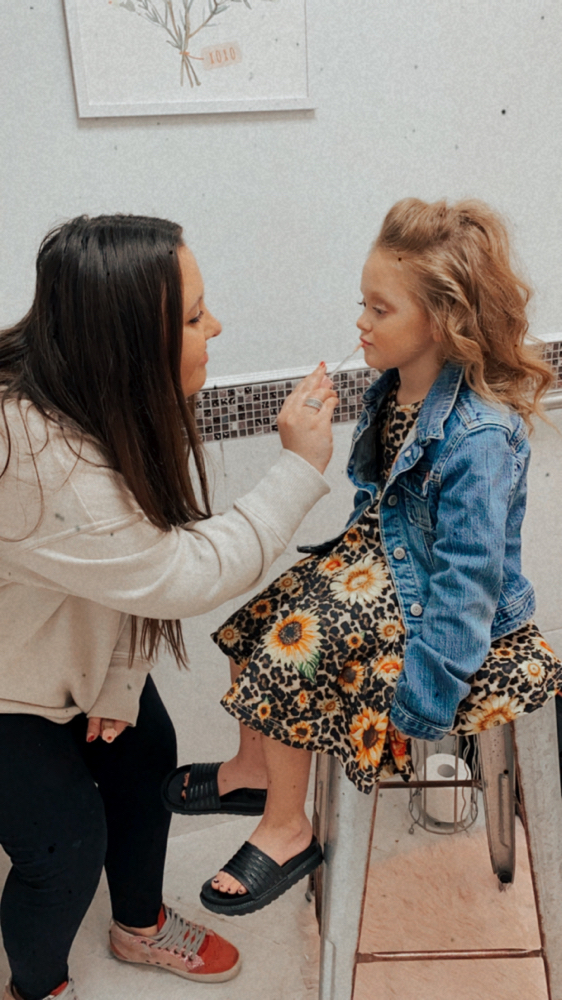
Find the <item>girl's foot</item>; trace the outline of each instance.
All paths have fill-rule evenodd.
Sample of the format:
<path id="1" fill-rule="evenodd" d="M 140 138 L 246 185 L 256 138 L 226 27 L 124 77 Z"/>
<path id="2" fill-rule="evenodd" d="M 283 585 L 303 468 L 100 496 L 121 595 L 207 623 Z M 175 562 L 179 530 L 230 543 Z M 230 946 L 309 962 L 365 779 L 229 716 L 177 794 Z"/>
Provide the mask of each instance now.
<path id="1" fill-rule="evenodd" d="M 312 838 L 312 826 L 307 818 L 303 817 L 301 821 L 282 827 L 272 827 L 262 821 L 249 838 L 249 842 L 262 851 L 281 866 L 305 850 L 310 845 Z M 245 887 L 232 876 L 221 870 L 212 881 L 212 889 L 230 894 L 244 895 L 247 891 Z"/>
<path id="2" fill-rule="evenodd" d="M 217 776 L 218 791 L 220 796 L 241 788 L 249 788 L 263 790 L 267 788 L 267 773 L 264 765 L 257 765 L 251 762 L 241 761 L 237 756 L 221 764 Z M 182 797 L 185 801 L 190 776 L 189 771 L 184 777 Z"/>

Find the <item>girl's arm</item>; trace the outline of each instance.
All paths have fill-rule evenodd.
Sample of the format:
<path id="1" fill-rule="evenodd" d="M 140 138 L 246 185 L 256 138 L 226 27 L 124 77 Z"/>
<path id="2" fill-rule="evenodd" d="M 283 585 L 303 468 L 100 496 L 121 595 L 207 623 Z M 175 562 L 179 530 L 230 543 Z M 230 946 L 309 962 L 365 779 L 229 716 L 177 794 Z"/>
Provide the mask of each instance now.
<path id="1" fill-rule="evenodd" d="M 396 727 L 410 736 L 437 741 L 452 728 L 459 703 L 470 691 L 469 681 L 482 664 L 490 648 L 491 628 L 502 586 L 508 516 L 511 534 L 519 532 L 524 513 L 526 472 L 529 452 L 526 437 L 514 449 L 508 428 L 492 425 L 468 432 L 451 454 L 444 468 L 438 506 L 435 539 L 432 549 L 433 567 L 419 632 L 407 641 L 403 671 L 399 677 L 390 718 Z"/>

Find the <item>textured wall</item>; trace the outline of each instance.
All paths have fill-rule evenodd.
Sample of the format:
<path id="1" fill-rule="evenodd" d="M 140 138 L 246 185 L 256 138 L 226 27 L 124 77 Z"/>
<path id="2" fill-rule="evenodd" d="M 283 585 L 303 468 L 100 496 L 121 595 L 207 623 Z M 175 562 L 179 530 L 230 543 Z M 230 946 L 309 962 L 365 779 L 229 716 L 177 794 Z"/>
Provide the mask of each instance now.
<path id="1" fill-rule="evenodd" d="M 318 107 L 314 112 L 95 120 L 77 120 L 61 0 L 5 0 L 0 5 L 0 89 L 2 96 L 0 159 L 0 324 L 16 319 L 29 304 L 37 242 L 55 221 L 83 212 L 127 211 L 166 215 L 181 222 L 201 264 L 210 304 L 224 321 L 224 336 L 211 345 L 211 376 L 271 370 L 340 359 L 353 344 L 360 270 L 366 251 L 386 209 L 399 197 L 480 196 L 507 212 L 513 220 L 517 246 L 537 290 L 534 329 L 545 334 L 562 329 L 562 296 L 557 259 L 561 200 L 562 6 L 557 0 L 467 0 L 401 0 L 307 1 L 311 92 Z"/>

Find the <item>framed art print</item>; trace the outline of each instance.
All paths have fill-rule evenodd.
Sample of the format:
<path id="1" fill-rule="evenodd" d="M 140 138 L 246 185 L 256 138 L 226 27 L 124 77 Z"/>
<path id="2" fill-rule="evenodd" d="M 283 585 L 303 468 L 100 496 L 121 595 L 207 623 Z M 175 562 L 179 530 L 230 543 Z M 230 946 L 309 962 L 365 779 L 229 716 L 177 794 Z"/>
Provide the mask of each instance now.
<path id="1" fill-rule="evenodd" d="M 64 0 L 79 117 L 180 114 L 313 108 L 309 97 L 306 34 L 306 0 Z"/>

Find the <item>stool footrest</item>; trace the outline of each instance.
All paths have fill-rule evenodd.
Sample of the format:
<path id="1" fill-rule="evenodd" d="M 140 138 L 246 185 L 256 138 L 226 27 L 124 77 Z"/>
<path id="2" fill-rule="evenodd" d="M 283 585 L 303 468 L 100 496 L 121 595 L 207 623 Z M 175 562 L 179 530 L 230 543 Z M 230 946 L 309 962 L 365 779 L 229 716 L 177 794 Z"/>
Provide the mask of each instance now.
<path id="1" fill-rule="evenodd" d="M 539 958 L 543 958 L 543 952 L 541 948 L 532 950 L 513 948 L 500 949 L 439 950 L 423 951 L 398 951 L 367 953 L 358 953 L 356 957 L 357 964 L 363 964 L 390 961 L 452 960 L 467 959 Z"/>

